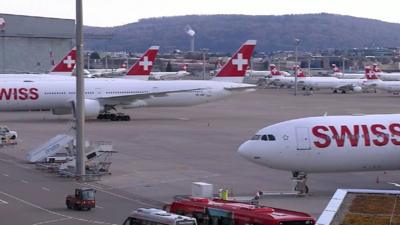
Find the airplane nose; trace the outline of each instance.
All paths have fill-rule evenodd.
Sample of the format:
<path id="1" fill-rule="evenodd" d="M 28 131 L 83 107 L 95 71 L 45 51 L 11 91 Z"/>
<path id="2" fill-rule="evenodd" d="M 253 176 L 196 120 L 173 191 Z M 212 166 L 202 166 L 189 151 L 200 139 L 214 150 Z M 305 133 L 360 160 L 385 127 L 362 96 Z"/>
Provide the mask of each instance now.
<path id="1" fill-rule="evenodd" d="M 243 145 L 242 143 L 238 149 L 238 153 L 243 157 L 249 159 L 251 157 L 249 153 L 250 151 L 250 149 L 248 141 L 244 142 Z"/>

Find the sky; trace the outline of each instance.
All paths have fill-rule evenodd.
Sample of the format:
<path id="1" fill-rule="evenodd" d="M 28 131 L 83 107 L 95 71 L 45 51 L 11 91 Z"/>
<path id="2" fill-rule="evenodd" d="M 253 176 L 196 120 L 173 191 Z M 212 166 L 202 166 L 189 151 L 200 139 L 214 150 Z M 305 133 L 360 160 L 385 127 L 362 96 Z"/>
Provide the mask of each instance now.
<path id="1" fill-rule="evenodd" d="M 83 21 L 84 25 L 107 27 L 123 25 L 129 23 L 136 22 L 140 19 L 144 18 L 170 16 L 198 14 L 234 14 L 257 15 L 274 15 L 295 14 L 318 13 L 323 12 L 382 20 L 387 22 L 400 23 L 400 13 L 396 4 L 397 0 L 382 0 L 378 1 L 366 0 L 361 1 L 355 0 L 244 0 L 149 0 L 145 1 L 131 0 L 83 0 Z M 75 19 L 75 0 L 0 0 L 0 13 L 62 18 Z"/>

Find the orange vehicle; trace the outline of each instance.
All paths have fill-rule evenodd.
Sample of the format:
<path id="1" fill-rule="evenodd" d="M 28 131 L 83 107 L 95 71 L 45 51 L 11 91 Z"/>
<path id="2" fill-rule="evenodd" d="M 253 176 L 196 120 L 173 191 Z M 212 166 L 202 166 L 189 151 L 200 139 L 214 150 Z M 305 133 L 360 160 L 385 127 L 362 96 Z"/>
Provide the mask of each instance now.
<path id="1" fill-rule="evenodd" d="M 270 207 L 263 206 L 259 206 L 243 203 L 218 199 L 195 198 L 186 198 L 175 201 L 171 204 L 164 207 L 172 213 L 193 217 L 197 219 L 198 225 L 315 225 L 315 219 L 310 215 L 305 213 Z"/>
<path id="2" fill-rule="evenodd" d="M 68 195 L 66 198 L 66 204 L 68 208 L 68 209 L 83 210 L 88 210 L 88 211 L 95 207 L 96 203 L 95 198 L 95 192 L 97 192 L 93 189 L 88 188 L 84 189 L 77 189 L 79 188 L 75 189 L 75 195 Z"/>

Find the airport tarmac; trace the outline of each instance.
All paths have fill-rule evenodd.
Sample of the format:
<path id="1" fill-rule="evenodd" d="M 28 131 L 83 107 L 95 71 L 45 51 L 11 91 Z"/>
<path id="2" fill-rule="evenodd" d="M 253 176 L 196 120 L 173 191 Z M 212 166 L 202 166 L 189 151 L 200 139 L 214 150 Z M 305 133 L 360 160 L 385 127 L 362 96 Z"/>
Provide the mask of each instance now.
<path id="1" fill-rule="evenodd" d="M 98 185 L 113 193 L 123 193 L 131 199 L 137 198 L 155 206 L 172 201 L 173 196 L 191 194 L 191 182 L 200 181 L 214 184 L 215 190 L 222 188 L 230 188 L 235 196 L 252 196 L 258 191 L 291 191 L 291 172 L 274 170 L 256 165 L 240 157 L 237 153 L 237 147 L 261 128 L 280 121 L 309 116 L 353 114 L 400 113 L 400 96 L 384 93 L 370 93 L 332 94 L 327 91 L 317 92 L 310 96 L 299 95 L 293 96 L 293 90 L 283 89 L 260 89 L 255 92 L 236 96 L 228 99 L 199 106 L 180 108 L 147 108 L 127 110 L 133 120 L 126 122 L 112 122 L 89 120 L 86 125 L 87 139 L 93 141 L 111 141 L 118 153 L 113 156 L 112 175 L 103 177 L 101 181 L 92 184 Z M 1 123 L 18 132 L 20 139 L 18 145 L 0 148 L 0 153 L 8 158 L 7 162 L 0 161 L 1 173 L 12 173 L 10 164 L 24 167 L 24 171 L 18 177 L 19 182 L 11 182 L 5 187 L 8 178 L 0 175 L 0 199 L 7 201 L 14 201 L 1 193 L 8 191 L 17 196 L 21 195 L 46 209 L 53 207 L 64 211 L 64 196 L 72 191 L 73 181 L 62 181 L 55 175 L 36 171 L 32 177 L 39 187 L 43 179 L 48 182 L 46 187 L 52 190 L 60 186 L 60 182 L 70 185 L 68 189 L 59 188 L 58 193 L 65 193 L 50 199 L 48 206 L 44 200 L 45 193 L 28 192 L 11 188 L 21 186 L 21 181 L 29 178 L 28 168 L 33 167 L 24 161 L 27 153 L 57 134 L 67 132 L 71 124 L 68 116 L 55 116 L 48 112 L 1 112 Z M 261 204 L 306 212 L 318 217 L 337 188 L 353 188 L 396 189 L 386 182 L 398 182 L 398 171 L 380 172 L 325 174 L 310 174 L 308 180 L 310 194 L 305 197 L 269 197 L 262 199 Z M 98 204 L 114 207 L 112 211 L 123 208 L 122 214 L 110 216 L 114 219 L 106 220 L 107 210 L 95 209 L 96 213 L 85 215 L 85 219 L 96 220 L 98 211 L 102 211 L 100 217 L 109 223 L 118 223 L 116 218 L 142 205 L 138 203 L 119 204 L 117 200 L 104 203 L 100 197 Z M 0 218 L 7 214 L 1 207 L 11 207 L 0 202 Z M 68 220 L 69 224 L 73 224 L 73 220 Z M 62 224 L 49 222 L 45 224 Z M 35 222 L 22 224 L 35 224 Z"/>

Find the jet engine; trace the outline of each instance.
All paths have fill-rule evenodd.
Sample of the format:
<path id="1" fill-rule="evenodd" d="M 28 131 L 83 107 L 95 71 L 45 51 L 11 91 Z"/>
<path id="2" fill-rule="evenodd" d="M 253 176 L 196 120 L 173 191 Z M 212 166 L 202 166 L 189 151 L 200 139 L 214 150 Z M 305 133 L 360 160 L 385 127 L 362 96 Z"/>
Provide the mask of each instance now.
<path id="1" fill-rule="evenodd" d="M 85 117 L 95 117 L 99 115 L 99 113 L 103 111 L 104 109 L 104 107 L 100 105 L 99 101 L 90 99 L 86 99 L 84 100 L 85 108 Z"/>
<path id="2" fill-rule="evenodd" d="M 363 89 L 361 88 L 363 87 L 358 86 L 354 86 L 356 87 L 353 87 L 353 91 L 359 93 L 360 91 L 361 93 Z"/>
<path id="3" fill-rule="evenodd" d="M 85 117 L 96 117 L 100 113 L 104 111 L 104 107 L 100 105 L 100 103 L 96 100 L 89 99 L 85 99 L 84 101 L 85 107 Z M 73 112 L 71 107 L 69 108 L 60 108 L 52 109 L 52 113 L 55 115 L 61 115 L 72 114 Z"/>

